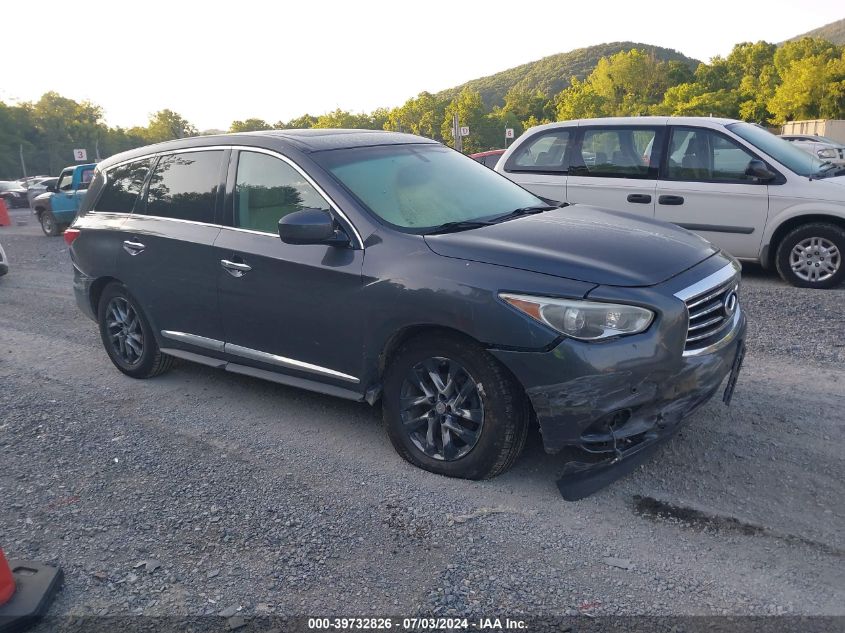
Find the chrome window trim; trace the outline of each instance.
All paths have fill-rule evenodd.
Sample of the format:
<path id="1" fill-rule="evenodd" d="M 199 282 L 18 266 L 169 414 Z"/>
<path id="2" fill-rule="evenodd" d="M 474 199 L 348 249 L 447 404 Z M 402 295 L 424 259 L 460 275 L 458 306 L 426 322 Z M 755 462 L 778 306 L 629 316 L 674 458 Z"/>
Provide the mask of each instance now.
<path id="1" fill-rule="evenodd" d="M 182 332 L 166 330 L 161 330 L 161 335 L 166 338 L 189 344 L 219 352 L 223 352 L 225 343 L 222 341 L 201 336 Z"/>
<path id="2" fill-rule="evenodd" d="M 360 382 L 358 378 L 347 374 L 324 367 L 285 357 L 274 354 L 240 346 L 229 343 L 225 343 L 224 350 L 226 353 L 261 362 L 275 365 L 287 368 L 314 373 L 351 382 L 356 384 Z"/>
<path id="3" fill-rule="evenodd" d="M 244 145 L 213 145 L 211 146 L 201 146 L 169 150 L 161 150 L 127 159 L 110 165 L 102 172 L 104 177 L 107 181 L 107 172 L 114 168 L 127 163 L 147 159 L 153 159 L 165 155 L 203 151 L 226 150 L 250 151 L 265 154 L 281 160 L 286 163 L 301 175 L 329 204 L 334 212 L 344 220 L 352 230 L 353 235 L 359 249 L 364 250 L 364 242 L 356 226 L 321 186 L 296 163 L 286 156 L 275 150 L 259 147 Z M 250 231 L 237 227 L 224 227 L 226 225 L 180 220 L 186 222 Z M 128 214 L 143 217 L 170 220 L 175 219 L 158 216 L 148 216 L 141 214 Z M 265 235 L 273 235 L 256 231 L 255 233 Z M 90 213 L 98 213 L 93 208 Z"/>
<path id="4" fill-rule="evenodd" d="M 715 272 L 692 285 L 680 290 L 674 294 L 675 297 L 685 302 L 690 299 L 726 283 L 733 277 L 739 273 L 741 269 L 737 262 L 731 261 L 730 263 Z"/>
<path id="5" fill-rule="evenodd" d="M 229 228 L 222 225 L 178 218 L 174 218 L 148 215 L 137 213 L 133 213 L 128 216 L 131 218 L 152 219 L 173 222 L 183 223 L 210 227 L 219 229 L 224 228 Z"/>

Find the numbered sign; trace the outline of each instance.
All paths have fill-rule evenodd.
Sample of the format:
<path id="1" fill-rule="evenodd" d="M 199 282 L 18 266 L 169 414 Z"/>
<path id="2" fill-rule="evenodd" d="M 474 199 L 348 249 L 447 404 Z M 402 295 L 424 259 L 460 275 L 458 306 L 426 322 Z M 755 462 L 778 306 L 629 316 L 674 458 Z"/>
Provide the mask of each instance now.
<path id="1" fill-rule="evenodd" d="M 506 128 L 505 133 L 505 137 L 506 139 L 510 139 L 514 138 L 514 129 L 512 128 Z"/>
<path id="2" fill-rule="evenodd" d="M 470 132 L 470 128 L 467 126 L 464 126 L 460 127 L 460 135 L 463 137 L 469 136 Z"/>
<path id="3" fill-rule="evenodd" d="M 75 161 L 87 161 L 87 149 L 74 149 L 73 152 Z"/>

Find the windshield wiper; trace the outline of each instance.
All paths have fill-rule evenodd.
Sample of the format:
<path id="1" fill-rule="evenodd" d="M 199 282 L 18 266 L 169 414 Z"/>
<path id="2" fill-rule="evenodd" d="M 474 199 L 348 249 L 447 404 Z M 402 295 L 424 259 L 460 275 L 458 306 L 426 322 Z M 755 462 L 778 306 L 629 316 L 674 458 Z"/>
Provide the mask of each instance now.
<path id="1" fill-rule="evenodd" d="M 541 213 L 559 208 L 558 206 L 544 205 L 538 205 L 536 206 L 530 206 L 519 208 L 505 214 L 496 217 L 491 220 L 491 223 L 496 223 L 523 216 Z"/>
<path id="2" fill-rule="evenodd" d="M 566 206 L 565 202 L 564 204 L 559 206 L 545 205 L 531 206 L 519 208 L 505 214 L 493 217 L 489 220 L 467 220 L 448 222 L 435 227 L 425 233 L 428 235 L 461 231 L 474 229 L 499 223 L 513 218 L 540 213 Z"/>
<path id="3" fill-rule="evenodd" d="M 492 225 L 493 222 L 478 220 L 463 220 L 461 221 L 457 221 L 447 222 L 437 226 L 431 230 L 426 232 L 426 235 L 431 235 L 469 230 L 486 226 Z"/>

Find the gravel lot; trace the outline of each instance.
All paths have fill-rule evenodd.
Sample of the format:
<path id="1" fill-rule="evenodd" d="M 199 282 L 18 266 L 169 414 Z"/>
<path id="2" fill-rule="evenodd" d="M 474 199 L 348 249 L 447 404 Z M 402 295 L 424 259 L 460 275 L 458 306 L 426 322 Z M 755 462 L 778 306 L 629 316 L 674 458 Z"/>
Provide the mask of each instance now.
<path id="1" fill-rule="evenodd" d="M 505 614 L 845 614 L 845 458 L 841 449 L 845 398 L 845 290 L 807 291 L 787 287 L 775 275 L 747 266 L 742 299 L 750 319 L 749 352 L 731 409 L 712 401 L 656 457 L 624 479 L 584 501 L 566 503 L 555 488 L 562 460 L 544 453 L 536 431 L 515 469 L 490 482 L 449 480 L 408 466 L 392 450 L 376 409 L 185 363 L 158 379 L 136 382 L 114 370 L 102 349 L 95 326 L 77 310 L 72 295 L 70 261 L 62 238 L 46 238 L 31 219 L 29 225 L 0 228 L 12 271 L 0 281 L 0 540 L 8 556 L 62 565 L 67 584 L 50 612 L 69 615 L 276 614 L 318 615 Z"/>

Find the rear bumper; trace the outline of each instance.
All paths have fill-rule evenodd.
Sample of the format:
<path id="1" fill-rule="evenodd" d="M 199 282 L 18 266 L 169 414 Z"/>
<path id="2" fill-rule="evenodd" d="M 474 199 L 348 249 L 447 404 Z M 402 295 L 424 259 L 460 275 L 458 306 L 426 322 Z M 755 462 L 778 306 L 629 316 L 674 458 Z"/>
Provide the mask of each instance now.
<path id="1" fill-rule="evenodd" d="M 74 271 L 73 288 L 76 302 L 81 311 L 89 318 L 96 321 L 97 318 L 93 310 L 90 298 L 90 293 L 91 287 L 95 279 L 86 275 L 74 266 Z"/>
<path id="2" fill-rule="evenodd" d="M 679 350 L 673 355 L 655 332 L 638 343 L 632 337 L 601 344 L 588 344 L 566 339 L 548 352 L 490 351 L 511 370 L 524 387 L 539 421 L 546 451 L 555 453 L 566 447 L 576 447 L 614 461 L 635 454 L 675 432 L 684 419 L 713 396 L 730 372 L 739 346 L 745 337 L 746 325 L 745 315 L 741 313 L 724 346 L 712 352 L 696 356 L 682 356 Z"/>

